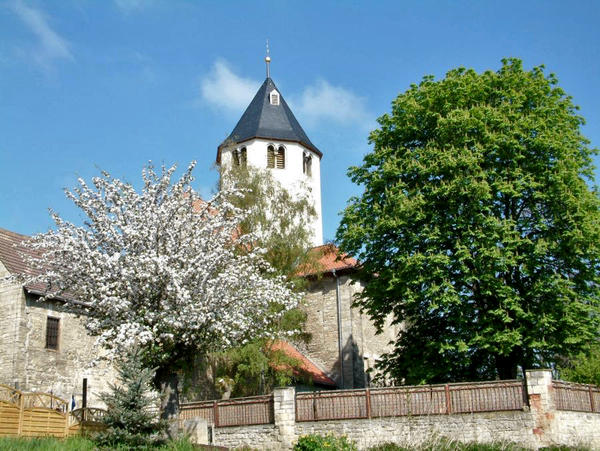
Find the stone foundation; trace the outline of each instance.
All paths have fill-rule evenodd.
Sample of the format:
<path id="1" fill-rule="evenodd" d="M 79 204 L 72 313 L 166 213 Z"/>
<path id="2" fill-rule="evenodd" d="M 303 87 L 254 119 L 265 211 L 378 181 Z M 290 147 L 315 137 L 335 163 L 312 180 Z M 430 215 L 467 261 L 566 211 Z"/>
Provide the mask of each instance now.
<path id="1" fill-rule="evenodd" d="M 523 410 L 458 414 L 407 416 L 366 419 L 355 419 L 303 422 L 295 422 L 295 393 L 293 388 L 276 389 L 274 395 L 274 413 L 275 423 L 264 425 L 214 428 L 212 444 L 234 448 L 247 446 L 251 448 L 278 450 L 290 450 L 298 438 L 307 434 L 327 434 L 344 435 L 357 443 L 360 450 L 377 445 L 392 442 L 410 447 L 434 439 L 443 437 L 447 439 L 463 442 L 511 442 L 530 449 L 537 449 L 553 445 L 583 446 L 600 450 L 600 414 L 555 410 L 552 394 L 552 379 L 550 370 L 527 371 L 527 387 L 530 407 L 524 406 Z"/>

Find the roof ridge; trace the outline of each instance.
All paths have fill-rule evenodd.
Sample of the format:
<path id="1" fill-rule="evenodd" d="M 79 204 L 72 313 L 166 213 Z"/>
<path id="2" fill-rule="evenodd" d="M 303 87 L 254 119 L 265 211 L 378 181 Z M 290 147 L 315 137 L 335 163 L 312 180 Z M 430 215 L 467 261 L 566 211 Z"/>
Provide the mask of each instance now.
<path id="1" fill-rule="evenodd" d="M 23 234 L 6 229 L 2 227 L 0 227 L 0 233 L 9 234 L 7 235 L 12 235 L 24 238 L 29 238 L 32 236 Z"/>

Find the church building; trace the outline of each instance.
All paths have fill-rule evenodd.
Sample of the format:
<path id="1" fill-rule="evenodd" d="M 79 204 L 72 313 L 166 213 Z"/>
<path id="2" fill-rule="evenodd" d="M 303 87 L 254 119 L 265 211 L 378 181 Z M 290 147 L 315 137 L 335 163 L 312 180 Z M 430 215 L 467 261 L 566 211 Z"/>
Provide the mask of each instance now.
<path id="1" fill-rule="evenodd" d="M 340 254 L 334 245 L 323 245 L 321 202 L 321 160 L 324 154 L 311 141 L 301 126 L 270 76 L 270 55 L 265 58 L 267 73 L 266 78 L 229 136 L 217 149 L 217 164 L 224 170 L 238 165 L 270 170 L 274 178 L 293 195 L 307 196 L 312 201 L 316 216 L 309 224 L 312 232 L 314 251 L 320 254 L 319 273 L 308 273 L 303 275 L 311 280 L 303 307 L 307 314 L 306 330 L 313 338 L 303 350 L 305 355 L 335 381 L 338 388 L 359 388 L 368 385 L 370 381 L 369 369 L 373 367 L 380 355 L 391 350 L 390 342 L 395 340 L 399 328 L 389 323 L 381 334 L 377 334 L 369 317 L 352 307 L 353 295 L 362 289 L 359 283 L 353 283 L 350 276 L 357 264 L 356 260 Z"/>
<path id="2" fill-rule="evenodd" d="M 312 375 L 316 386 L 334 388 L 359 388 L 370 384 L 368 370 L 383 353 L 391 350 L 390 342 L 396 338 L 398 327 L 389 325 L 378 335 L 369 317 L 352 307 L 353 295 L 362 289 L 359 283 L 352 283 L 350 276 L 358 264 L 354 259 L 340 254 L 334 245 L 323 245 L 321 202 L 321 160 L 324 154 L 308 137 L 270 76 L 269 69 L 270 59 L 267 55 L 267 77 L 229 136 L 217 149 L 217 164 L 224 168 L 243 165 L 270 170 L 274 178 L 294 196 L 308 196 L 317 215 L 310 223 L 314 251 L 320 254 L 320 271 L 304 274 L 310 282 L 303 307 L 307 315 L 306 330 L 313 338 L 307 345 L 297 344 L 298 350 L 290 346 L 290 352 L 300 354 L 305 371 Z M 93 367 L 88 364 L 97 357 L 93 338 L 87 335 L 83 323 L 85 319 L 72 313 L 68 305 L 75 300 L 59 299 L 37 302 L 44 288 L 19 284 L 12 276 L 31 274 L 20 245 L 28 237 L 0 228 L 0 368 L 0 383 L 17 387 L 22 390 L 51 392 L 66 399 L 81 399 L 81 382 L 84 377 L 89 380 L 91 406 L 98 401 L 97 395 L 108 388 L 108 384 L 115 381 L 114 369 L 105 363 Z"/>

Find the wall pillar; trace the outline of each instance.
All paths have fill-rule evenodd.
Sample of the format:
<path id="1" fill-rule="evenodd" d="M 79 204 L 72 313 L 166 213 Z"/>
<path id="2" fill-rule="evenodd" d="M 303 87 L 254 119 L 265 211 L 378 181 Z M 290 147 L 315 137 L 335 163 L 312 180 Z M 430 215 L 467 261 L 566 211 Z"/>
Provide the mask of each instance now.
<path id="1" fill-rule="evenodd" d="M 541 445 L 547 445 L 552 443 L 552 428 L 555 416 L 555 406 L 553 398 L 552 379 L 552 374 L 550 369 L 539 369 L 537 370 L 526 370 L 526 379 L 528 400 L 530 408 L 534 418 L 535 424 L 533 429 L 533 433 Z"/>
<path id="2" fill-rule="evenodd" d="M 287 387 L 285 388 L 274 388 L 274 421 L 275 425 L 278 429 L 281 442 L 281 449 L 287 450 L 293 448 L 293 445 L 296 439 L 295 428 L 295 387 Z"/>

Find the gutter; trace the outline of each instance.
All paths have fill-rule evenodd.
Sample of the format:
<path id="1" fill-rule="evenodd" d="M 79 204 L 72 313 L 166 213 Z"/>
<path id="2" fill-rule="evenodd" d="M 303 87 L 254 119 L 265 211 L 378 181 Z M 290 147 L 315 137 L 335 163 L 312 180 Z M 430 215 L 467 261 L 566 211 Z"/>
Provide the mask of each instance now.
<path id="1" fill-rule="evenodd" d="M 343 347 L 342 340 L 343 342 L 342 331 L 341 302 L 339 287 L 339 277 L 335 269 L 332 269 L 332 273 L 335 278 L 336 288 L 336 297 L 337 317 L 338 339 L 338 350 L 340 365 L 340 383 L 342 390 L 344 387 L 344 378 L 343 351 Z"/>
<path id="2" fill-rule="evenodd" d="M 64 297 L 60 297 L 59 296 L 55 297 L 47 298 L 47 300 L 51 300 L 60 301 L 84 307 L 89 307 L 89 305 L 83 302 L 68 298 Z M 47 296 L 47 293 L 43 292 L 39 290 L 31 289 L 27 287 L 24 287 L 25 291 L 30 294 L 37 295 L 43 297 Z"/>

